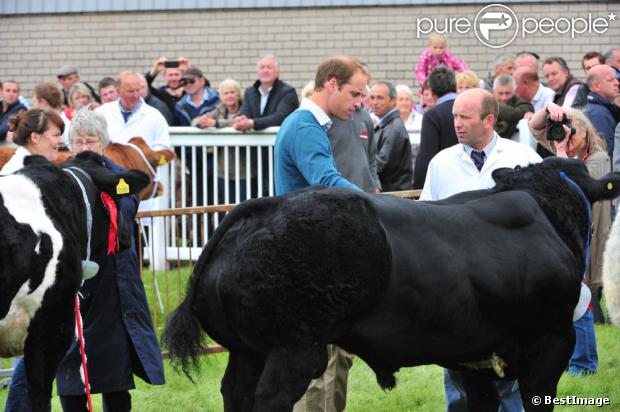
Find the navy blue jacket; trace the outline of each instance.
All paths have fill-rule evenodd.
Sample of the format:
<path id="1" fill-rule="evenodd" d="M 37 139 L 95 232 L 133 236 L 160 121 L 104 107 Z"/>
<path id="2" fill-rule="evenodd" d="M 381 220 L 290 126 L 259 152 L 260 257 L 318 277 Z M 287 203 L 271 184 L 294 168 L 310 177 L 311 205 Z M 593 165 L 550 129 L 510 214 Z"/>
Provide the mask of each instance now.
<path id="1" fill-rule="evenodd" d="M 213 111 L 220 102 L 219 93 L 208 87 L 204 87 L 204 102 L 197 108 L 188 102 L 187 99 L 191 99 L 192 96 L 186 95 L 176 103 L 176 120 L 178 126 L 190 126 L 193 119 L 209 112 Z"/>
<path id="2" fill-rule="evenodd" d="M 10 117 L 18 115 L 22 111 L 28 110 L 21 102 L 18 101 L 13 104 L 8 106 L 7 111 L 1 113 L 0 118 L 0 141 L 5 141 L 7 136 L 8 128 L 8 124 Z M 0 108 L 2 108 L 1 101 L 0 103 Z"/>
<path id="3" fill-rule="evenodd" d="M 245 90 L 240 114 L 254 120 L 254 130 L 260 130 L 274 126 L 280 126 L 289 114 L 299 107 L 299 100 L 295 89 L 281 80 L 276 79 L 269 94 L 264 111 L 261 113 L 260 108 L 261 96 L 259 90 L 260 82 L 256 81 L 253 85 Z"/>
<path id="4" fill-rule="evenodd" d="M 610 157 L 613 158 L 614 140 L 614 136 L 616 125 L 618 123 L 614 117 L 615 105 L 594 92 L 590 91 L 588 95 L 587 102 L 584 110 L 586 114 L 599 134 L 604 138 L 607 145 L 607 151 Z"/>
<path id="5" fill-rule="evenodd" d="M 114 255 L 93 255 L 92 259 L 100 265 L 100 270 L 96 276 L 86 281 L 80 290 L 82 297 L 80 304 L 84 328 L 88 372 L 93 393 L 100 393 L 129 390 L 135 387 L 133 379 L 134 374 L 151 384 L 164 384 L 164 372 L 157 339 L 154 332 L 143 285 L 139 273 L 139 264 L 135 246 L 132 239 L 132 247 Z M 78 342 L 74 341 L 68 351 L 59 367 L 57 375 L 57 387 L 59 396 L 84 395 L 84 388 L 79 373 L 81 359 Z M 119 210 L 126 222 L 134 222 L 139 202 L 137 196 L 127 196 L 122 198 Z M 107 159 L 106 166 L 115 173 L 124 170 Z"/>

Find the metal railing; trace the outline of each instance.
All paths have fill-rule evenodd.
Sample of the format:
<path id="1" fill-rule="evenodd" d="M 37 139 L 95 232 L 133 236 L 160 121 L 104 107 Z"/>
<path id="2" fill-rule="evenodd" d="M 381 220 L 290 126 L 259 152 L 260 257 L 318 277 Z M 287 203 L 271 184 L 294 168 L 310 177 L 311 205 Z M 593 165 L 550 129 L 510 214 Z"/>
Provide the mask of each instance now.
<path id="1" fill-rule="evenodd" d="M 247 198 L 261 197 L 274 194 L 273 177 L 273 149 L 278 127 L 269 128 L 261 131 L 239 132 L 231 128 L 215 129 L 200 129 L 192 127 L 171 127 L 170 131 L 171 143 L 177 155 L 176 159 L 168 165 L 159 168 L 160 177 L 164 185 L 164 195 L 153 202 L 149 202 L 141 210 L 162 210 L 176 208 L 189 208 L 213 205 L 235 204 Z M 166 229 L 159 223 L 155 222 L 145 244 L 148 248 L 151 243 L 149 238 L 166 239 L 165 246 L 160 241 L 155 250 L 146 249 L 145 253 L 153 257 L 152 262 L 159 270 L 163 269 L 166 259 L 175 259 L 188 260 L 190 255 L 189 247 L 193 248 L 191 255 L 195 259 L 206 242 L 212 234 L 223 214 L 218 213 L 202 220 L 196 215 L 183 216 L 173 219 Z M 419 130 L 409 130 L 410 141 L 414 144 L 419 143 Z M 144 221 L 145 226 L 151 224 Z"/>

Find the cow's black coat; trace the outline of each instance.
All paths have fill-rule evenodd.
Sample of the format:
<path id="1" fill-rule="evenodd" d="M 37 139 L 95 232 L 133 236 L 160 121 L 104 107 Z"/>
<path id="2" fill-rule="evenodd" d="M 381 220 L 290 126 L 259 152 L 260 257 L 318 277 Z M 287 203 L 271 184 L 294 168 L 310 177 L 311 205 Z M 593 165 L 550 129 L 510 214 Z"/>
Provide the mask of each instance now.
<path id="1" fill-rule="evenodd" d="M 393 373 L 401 367 L 432 363 L 464 370 L 470 410 L 497 411 L 497 399 L 489 393 L 491 378 L 518 378 L 526 410 L 535 409 L 531 396 L 554 396 L 559 379 L 575 346 L 572 315 L 579 296 L 580 282 L 585 266 L 585 247 L 588 224 L 586 203 L 619 195 L 620 173 L 609 174 L 599 181 L 590 178 L 582 161 L 553 158 L 531 167 L 495 171 L 496 188 L 460 194 L 439 202 L 414 202 L 394 197 L 370 195 L 341 189 L 315 188 L 275 198 L 248 201 L 232 211 L 204 249 L 190 281 L 186 299 L 168 321 L 164 339 L 173 356 L 180 360 L 186 374 L 200 347 L 202 330 L 231 351 L 228 366 L 221 385 L 226 411 L 289 411 L 305 390 L 310 380 L 323 372 L 326 362 L 325 345 L 332 342 L 361 357 L 375 371 L 380 385 L 388 389 L 395 385 Z M 586 200 L 559 172 L 564 172 L 585 192 Z M 488 360 L 496 359 L 494 370 Z M 480 370 L 481 360 L 488 364 Z"/>
<path id="2" fill-rule="evenodd" d="M 25 159 L 25 167 L 16 173 L 25 176 L 38 187 L 46 213 L 62 236 L 63 244 L 56 267 L 56 280 L 45 292 L 41 305 L 30 322 L 24 348 L 24 354 L 30 397 L 34 411 L 47 410 L 51 396 L 52 384 L 58 366 L 70 343 L 75 331 L 74 297 L 82 282 L 82 261 L 86 256 L 87 235 L 86 212 L 82 193 L 77 184 L 62 168 L 77 166 L 86 172 L 92 179 L 80 179 L 87 189 L 93 215 L 91 248 L 107 248 L 109 220 L 98 197 L 101 190 L 115 196 L 116 185 L 121 177 L 129 184 L 131 193 L 137 192 L 148 184 L 148 176 L 139 171 L 131 171 L 115 176 L 103 166 L 101 156 L 87 151 L 58 167 L 39 156 L 32 156 Z M 46 266 L 50 260 L 52 244 L 49 236 L 36 234 L 27 224 L 18 223 L 8 212 L 2 199 L 0 203 L 0 218 L 3 222 L 0 232 L 0 319 L 5 317 L 15 294 L 24 282 L 28 281 L 30 291 L 40 284 Z M 119 221 L 119 234 L 126 231 Z M 34 248 L 39 241 L 38 253 Z"/>

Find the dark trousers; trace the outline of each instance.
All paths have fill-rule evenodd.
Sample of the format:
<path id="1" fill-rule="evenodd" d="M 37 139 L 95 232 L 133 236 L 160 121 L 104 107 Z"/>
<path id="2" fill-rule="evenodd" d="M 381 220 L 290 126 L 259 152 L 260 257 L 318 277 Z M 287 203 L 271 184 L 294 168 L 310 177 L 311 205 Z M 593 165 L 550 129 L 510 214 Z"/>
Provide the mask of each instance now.
<path id="1" fill-rule="evenodd" d="M 131 396 L 129 391 L 122 391 L 118 392 L 111 392 L 102 394 L 104 412 L 125 412 L 131 410 Z M 64 412 L 88 412 L 87 399 L 86 395 L 81 395 L 79 396 L 61 396 L 60 401 Z"/>

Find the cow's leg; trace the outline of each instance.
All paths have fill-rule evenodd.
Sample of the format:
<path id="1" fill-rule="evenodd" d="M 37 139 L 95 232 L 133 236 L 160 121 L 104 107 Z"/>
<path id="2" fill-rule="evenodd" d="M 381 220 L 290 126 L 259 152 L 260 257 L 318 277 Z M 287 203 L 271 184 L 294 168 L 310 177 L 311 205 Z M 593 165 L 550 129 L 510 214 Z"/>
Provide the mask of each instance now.
<path id="1" fill-rule="evenodd" d="M 237 412 L 250 411 L 253 409 L 256 387 L 264 366 L 264 355 L 254 353 L 242 352 L 230 350 L 228 362 L 224 376 L 221 383 L 221 391 L 224 402 L 224 408 L 225 412 Z"/>
<path id="2" fill-rule="evenodd" d="M 553 411 L 553 404 L 545 405 L 545 396 L 555 398 L 557 391 L 557 386 L 563 372 L 567 366 L 573 351 L 575 340 L 574 330 L 571 323 L 565 334 L 546 335 L 532 342 L 526 355 L 522 357 L 519 378 L 519 384 L 523 403 L 525 411 Z"/>
<path id="3" fill-rule="evenodd" d="M 316 345 L 310 348 L 275 348 L 267 356 L 263 373 L 260 378 L 256 393 L 254 412 L 291 412 L 294 405 L 302 396 L 306 390 L 311 380 L 320 377 L 324 372 L 327 365 L 327 354 L 325 345 Z"/>
<path id="4" fill-rule="evenodd" d="M 73 303 L 73 296 L 68 296 L 62 306 L 56 304 L 53 311 L 49 307 L 41 307 L 29 327 L 28 336 L 25 343 L 24 354 L 25 369 L 28 382 L 28 391 L 33 411 L 49 411 L 49 406 L 52 390 L 52 384 L 59 365 L 67 350 L 74 336 L 75 326 Z"/>
<path id="5" fill-rule="evenodd" d="M 466 394 L 468 410 L 472 411 L 489 412 L 497 412 L 500 402 L 497 391 L 492 379 L 478 374 L 466 372 L 462 374 L 463 383 Z"/>

